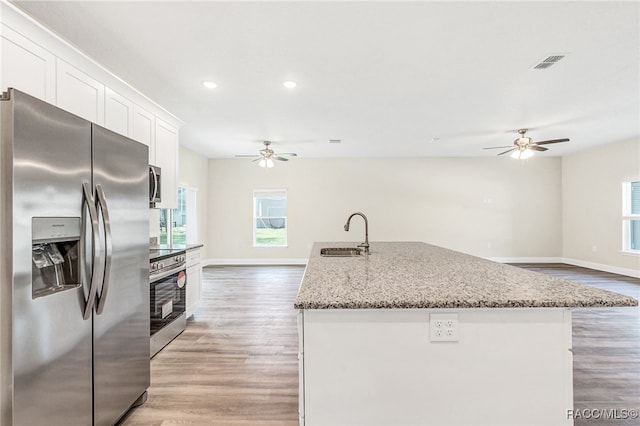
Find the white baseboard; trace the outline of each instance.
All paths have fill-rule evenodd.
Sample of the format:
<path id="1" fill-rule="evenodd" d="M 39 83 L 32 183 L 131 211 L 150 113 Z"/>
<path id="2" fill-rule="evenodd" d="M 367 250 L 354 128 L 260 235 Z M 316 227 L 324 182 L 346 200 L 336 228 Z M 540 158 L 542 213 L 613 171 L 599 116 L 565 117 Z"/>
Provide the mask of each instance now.
<path id="1" fill-rule="evenodd" d="M 305 258 L 252 258 L 238 258 L 234 259 L 230 258 L 215 258 L 213 259 L 203 259 L 200 263 L 204 266 L 218 266 L 227 265 L 231 266 L 242 265 L 248 266 L 253 265 L 306 265 L 308 260 Z"/>
<path id="2" fill-rule="evenodd" d="M 236 265 L 306 265 L 309 260 L 305 258 L 214 258 L 210 259 L 204 259 L 200 262 L 203 266 Z M 557 257 L 492 257 L 486 259 L 501 263 L 563 263 L 563 258 Z"/>
<path id="3" fill-rule="evenodd" d="M 596 270 L 606 272 L 638 278 L 640 278 L 640 270 L 636 270 L 597 263 L 574 259 L 561 257 L 494 257 L 486 259 L 501 263 L 562 263 Z"/>
<path id="4" fill-rule="evenodd" d="M 628 276 L 636 278 L 640 278 L 640 270 L 635 270 L 580 260 L 560 257 L 490 257 L 486 259 L 501 263 L 563 263 L 616 274 Z M 201 262 L 202 266 L 218 266 L 227 265 L 231 266 L 270 265 L 307 265 L 308 259 L 304 258 L 257 258 L 251 259 L 237 258 L 233 259 L 229 258 L 217 258 L 213 259 L 203 259 Z"/>
<path id="5" fill-rule="evenodd" d="M 489 257 L 485 259 L 494 261 L 500 263 L 563 263 L 563 258 L 559 257 Z"/>
<path id="6" fill-rule="evenodd" d="M 635 270 L 591 262 L 576 259 L 564 258 L 563 262 L 567 264 L 593 269 L 605 272 L 628 276 L 636 278 L 640 278 L 640 270 Z"/>

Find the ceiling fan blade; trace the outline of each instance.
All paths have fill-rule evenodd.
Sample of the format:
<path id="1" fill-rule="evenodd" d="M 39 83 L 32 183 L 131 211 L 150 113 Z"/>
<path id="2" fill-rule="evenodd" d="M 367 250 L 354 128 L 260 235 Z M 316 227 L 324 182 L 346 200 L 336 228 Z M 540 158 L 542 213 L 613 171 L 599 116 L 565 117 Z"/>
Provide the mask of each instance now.
<path id="1" fill-rule="evenodd" d="M 256 162 L 261 160 L 265 158 L 261 157 L 257 157 L 259 158 L 254 158 L 256 159 L 252 160 L 252 162 Z"/>
<path id="2" fill-rule="evenodd" d="M 515 150 L 519 148 L 515 147 L 513 148 L 508 150 L 500 153 L 497 155 L 501 155 L 506 154 Z"/>
<path id="3" fill-rule="evenodd" d="M 556 143 L 567 142 L 571 139 L 565 138 L 561 139 L 548 140 L 539 142 L 535 142 L 536 145 L 540 145 L 551 144 Z"/>
<path id="4" fill-rule="evenodd" d="M 503 146 L 491 147 L 487 147 L 481 149 L 498 149 L 511 148 L 514 146 L 512 145 L 508 146 Z"/>
<path id="5" fill-rule="evenodd" d="M 540 147 L 535 144 L 530 146 L 529 145 L 529 149 L 536 151 L 547 151 L 548 149 L 549 148 L 541 147 Z"/>
<path id="6" fill-rule="evenodd" d="M 260 157 L 257 155 L 235 155 L 235 157 L 240 158 L 251 158 Z"/>
<path id="7" fill-rule="evenodd" d="M 296 157 L 297 155 L 297 153 L 279 153 L 275 155 L 282 156 L 291 156 Z"/>
<path id="8" fill-rule="evenodd" d="M 273 156 L 270 158 L 275 160 L 282 161 L 288 161 L 288 159 L 283 157 L 277 156 Z"/>

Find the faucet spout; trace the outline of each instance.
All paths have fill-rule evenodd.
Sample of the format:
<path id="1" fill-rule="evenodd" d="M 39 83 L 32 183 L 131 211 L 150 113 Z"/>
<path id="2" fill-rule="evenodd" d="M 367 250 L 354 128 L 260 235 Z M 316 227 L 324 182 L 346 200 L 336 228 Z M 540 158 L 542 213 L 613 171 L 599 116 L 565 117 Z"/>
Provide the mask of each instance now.
<path id="1" fill-rule="evenodd" d="M 360 216 L 364 219 L 365 225 L 365 242 L 361 244 L 358 245 L 358 247 L 363 247 L 364 249 L 365 254 L 370 254 L 369 251 L 369 247 L 370 247 L 368 239 L 368 220 L 366 216 L 362 213 L 360 212 L 355 212 L 349 216 L 345 225 L 344 224 L 344 229 L 345 231 L 349 231 L 350 223 L 351 219 L 356 215 Z"/>

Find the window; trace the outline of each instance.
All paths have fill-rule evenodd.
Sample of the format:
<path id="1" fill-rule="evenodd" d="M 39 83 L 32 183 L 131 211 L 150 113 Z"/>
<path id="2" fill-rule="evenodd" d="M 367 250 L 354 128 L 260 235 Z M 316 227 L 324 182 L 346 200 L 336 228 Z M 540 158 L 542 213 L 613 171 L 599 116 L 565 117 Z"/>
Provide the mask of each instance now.
<path id="1" fill-rule="evenodd" d="M 640 253 L 640 181 L 623 182 L 623 213 L 622 217 L 623 225 L 623 251 L 636 253 Z"/>
<path id="2" fill-rule="evenodd" d="M 160 209 L 160 244 L 179 244 L 194 243 L 197 241 L 196 214 L 196 190 L 192 188 L 178 187 L 178 209 Z"/>
<path id="3" fill-rule="evenodd" d="M 254 230 L 254 246 L 265 247 L 287 247 L 287 195 L 286 190 L 256 190 L 253 195 L 254 199 L 254 212 L 253 216 Z"/>

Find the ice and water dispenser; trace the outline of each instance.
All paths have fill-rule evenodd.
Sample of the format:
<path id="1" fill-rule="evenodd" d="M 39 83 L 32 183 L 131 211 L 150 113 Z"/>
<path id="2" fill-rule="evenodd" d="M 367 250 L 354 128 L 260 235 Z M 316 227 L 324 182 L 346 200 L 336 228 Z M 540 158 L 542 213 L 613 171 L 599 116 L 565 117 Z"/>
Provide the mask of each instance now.
<path id="1" fill-rule="evenodd" d="M 74 217 L 33 217 L 32 222 L 32 298 L 37 298 L 65 290 L 79 287 L 81 282 L 80 275 L 80 251 L 81 219 Z"/>

